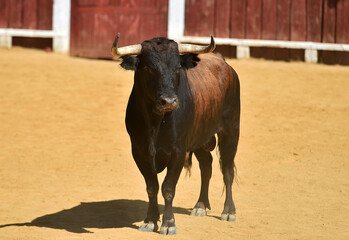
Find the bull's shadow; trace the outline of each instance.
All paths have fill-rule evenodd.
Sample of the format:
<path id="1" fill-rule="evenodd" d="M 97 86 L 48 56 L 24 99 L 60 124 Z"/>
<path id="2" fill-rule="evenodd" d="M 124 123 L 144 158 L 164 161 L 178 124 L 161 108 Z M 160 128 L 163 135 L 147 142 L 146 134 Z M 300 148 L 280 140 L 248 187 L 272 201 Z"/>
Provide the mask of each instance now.
<path id="1" fill-rule="evenodd" d="M 84 228 L 98 228 L 102 229 L 107 228 L 122 228 L 126 227 L 131 228 L 138 228 L 134 223 L 144 220 L 147 211 L 148 203 L 141 200 L 135 200 L 119 199 L 121 200 L 116 200 L 101 202 L 95 202 L 83 203 L 70 209 L 63 210 L 56 213 L 44 215 L 33 220 L 27 223 L 17 223 L 0 225 L 0 228 L 11 226 L 29 226 L 44 227 L 56 229 L 61 229 L 75 233 L 89 233 L 89 231 Z M 189 210 L 184 208 L 174 207 L 173 209 L 174 213 L 185 214 L 189 214 Z M 160 211 L 163 211 L 163 205 L 159 206 Z"/>

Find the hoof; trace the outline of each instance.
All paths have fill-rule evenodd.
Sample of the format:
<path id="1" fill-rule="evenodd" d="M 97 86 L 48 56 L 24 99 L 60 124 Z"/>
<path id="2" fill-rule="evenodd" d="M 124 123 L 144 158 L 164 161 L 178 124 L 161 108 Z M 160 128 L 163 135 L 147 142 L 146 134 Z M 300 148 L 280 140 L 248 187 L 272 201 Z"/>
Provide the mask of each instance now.
<path id="1" fill-rule="evenodd" d="M 207 214 L 206 210 L 201 208 L 194 208 L 191 213 L 190 216 L 206 216 Z"/>
<path id="2" fill-rule="evenodd" d="M 177 229 L 175 225 L 175 220 L 173 219 L 169 220 L 164 221 L 160 229 L 160 234 L 165 235 L 175 235 L 177 233 Z"/>
<path id="3" fill-rule="evenodd" d="M 223 213 L 221 216 L 221 220 L 226 221 L 232 222 L 236 220 L 236 215 L 234 214 L 227 214 Z"/>
<path id="4" fill-rule="evenodd" d="M 156 225 L 151 221 L 147 222 L 149 223 L 144 223 L 140 226 L 138 230 L 140 231 L 147 232 L 155 232 L 157 229 L 157 225 Z"/>
<path id="5" fill-rule="evenodd" d="M 174 226 L 169 227 L 165 226 L 164 226 L 160 228 L 160 234 L 165 235 L 175 235 L 177 232 L 177 228 Z"/>

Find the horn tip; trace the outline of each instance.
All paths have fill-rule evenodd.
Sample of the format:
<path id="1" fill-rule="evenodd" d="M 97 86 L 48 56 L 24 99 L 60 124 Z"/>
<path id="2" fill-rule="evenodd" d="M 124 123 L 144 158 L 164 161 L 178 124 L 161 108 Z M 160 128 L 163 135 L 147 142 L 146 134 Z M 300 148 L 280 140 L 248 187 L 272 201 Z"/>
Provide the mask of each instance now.
<path id="1" fill-rule="evenodd" d="M 119 40 L 120 34 L 118 31 L 118 34 L 116 36 L 112 45 L 111 52 L 112 55 L 116 57 L 118 56 L 117 52 L 116 48 L 117 49 L 118 42 Z"/>
<path id="2" fill-rule="evenodd" d="M 211 35 L 211 41 L 210 45 L 212 46 L 212 51 L 214 51 L 216 47 L 216 45 L 213 35 Z"/>

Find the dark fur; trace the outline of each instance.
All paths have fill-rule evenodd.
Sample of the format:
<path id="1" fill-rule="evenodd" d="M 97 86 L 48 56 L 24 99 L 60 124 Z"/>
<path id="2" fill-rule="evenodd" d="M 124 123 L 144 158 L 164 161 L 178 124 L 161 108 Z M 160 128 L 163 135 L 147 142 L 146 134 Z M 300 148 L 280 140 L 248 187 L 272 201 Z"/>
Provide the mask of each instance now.
<path id="1" fill-rule="evenodd" d="M 182 169 L 187 158 L 186 167 L 190 163 L 193 152 L 199 161 L 202 179 L 201 194 L 195 207 L 210 208 L 208 197 L 208 186 L 212 171 L 212 157 L 210 152 L 214 149 L 216 142 L 214 135 L 218 134 L 218 144 L 220 149 L 222 173 L 226 189 L 226 199 L 223 214 L 235 214 L 235 208 L 232 198 L 231 187 L 234 176 L 234 159 L 236 152 L 239 135 L 240 107 L 240 90 L 238 77 L 236 73 L 224 60 L 221 56 L 214 54 L 205 54 L 199 55 L 191 54 L 179 55 L 177 43 L 165 38 L 155 38 L 142 43 L 142 53 L 137 56 L 124 56 L 121 66 L 129 70 L 135 70 L 134 85 L 129 100 L 126 116 L 126 127 L 131 139 L 133 157 L 146 182 L 149 199 L 149 206 L 145 223 L 152 222 L 157 226 L 159 215 L 157 196 L 159 188 L 157 174 L 167 168 L 167 174 L 161 188 L 165 201 L 165 208 L 161 227 L 175 227 L 172 205 L 176 185 Z M 158 108 L 160 96 L 178 97 L 179 108 L 172 111 L 162 111 Z"/>

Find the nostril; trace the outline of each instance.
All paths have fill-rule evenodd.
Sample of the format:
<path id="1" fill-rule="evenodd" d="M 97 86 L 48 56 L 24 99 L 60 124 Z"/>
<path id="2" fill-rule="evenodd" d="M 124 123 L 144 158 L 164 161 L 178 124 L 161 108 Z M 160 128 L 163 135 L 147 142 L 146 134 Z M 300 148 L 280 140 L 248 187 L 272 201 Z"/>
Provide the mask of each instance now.
<path id="1" fill-rule="evenodd" d="M 160 98 L 160 103 L 163 107 L 164 106 L 168 103 L 166 98 Z"/>
<path id="2" fill-rule="evenodd" d="M 173 106 L 177 106 L 178 104 L 178 98 L 174 98 L 173 102 L 172 103 Z"/>
<path id="3" fill-rule="evenodd" d="M 162 108 L 174 109 L 178 107 L 178 100 L 177 96 L 175 97 L 160 97 L 159 99 L 159 103 L 158 101 L 159 106 L 164 107 Z"/>

